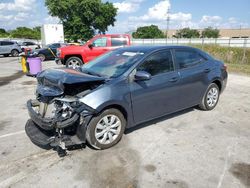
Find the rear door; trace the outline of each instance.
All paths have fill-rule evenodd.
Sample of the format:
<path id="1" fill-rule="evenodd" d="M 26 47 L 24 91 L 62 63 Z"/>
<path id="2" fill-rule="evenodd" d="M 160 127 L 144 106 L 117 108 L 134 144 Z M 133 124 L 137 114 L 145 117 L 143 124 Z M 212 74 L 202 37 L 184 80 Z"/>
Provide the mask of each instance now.
<path id="1" fill-rule="evenodd" d="M 144 61 L 137 69 L 137 71 L 145 71 L 151 74 L 152 76 L 151 80 L 141 81 L 133 81 L 130 86 L 131 86 L 131 96 L 133 112 L 134 116 L 134 120 L 136 124 L 158 117 L 177 110 L 179 105 L 177 105 L 179 97 L 178 94 L 178 83 L 180 78 L 178 73 L 175 69 L 174 63 L 172 59 L 172 54 L 170 50 L 163 50 L 153 54 Z"/>
<path id="2" fill-rule="evenodd" d="M 200 54 L 199 52 L 194 49 L 188 49 L 182 48 L 184 49 L 175 49 L 175 61 L 178 67 L 180 75 L 179 91 L 182 95 L 179 100 L 179 102 L 182 108 L 190 107 L 199 103 L 200 103 L 202 97 L 207 87 L 207 80 L 208 74 L 211 70 L 207 59 Z"/>

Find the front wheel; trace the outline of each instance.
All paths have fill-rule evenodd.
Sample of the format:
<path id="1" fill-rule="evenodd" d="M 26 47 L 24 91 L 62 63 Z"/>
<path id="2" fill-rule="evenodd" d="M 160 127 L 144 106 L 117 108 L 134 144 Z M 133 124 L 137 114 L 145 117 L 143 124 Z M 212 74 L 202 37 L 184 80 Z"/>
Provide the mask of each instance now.
<path id="1" fill-rule="evenodd" d="M 208 88 L 204 96 L 203 97 L 202 101 L 199 105 L 199 107 L 203 110 L 209 111 L 210 110 L 214 109 L 218 102 L 220 93 L 218 85 L 214 83 L 211 83 Z"/>
<path id="2" fill-rule="evenodd" d="M 71 58 L 67 59 L 66 63 L 66 67 L 76 69 L 82 66 L 83 64 L 83 62 L 80 58 L 76 57 L 69 57 Z"/>
<path id="3" fill-rule="evenodd" d="M 92 119 L 89 124 L 87 128 L 86 137 L 89 144 L 93 147 L 97 149 L 105 149 L 109 148 L 113 146 L 119 142 L 124 132 L 126 124 L 126 121 L 123 115 L 119 110 L 115 109 L 108 109 L 104 111 L 99 115 L 93 118 Z"/>

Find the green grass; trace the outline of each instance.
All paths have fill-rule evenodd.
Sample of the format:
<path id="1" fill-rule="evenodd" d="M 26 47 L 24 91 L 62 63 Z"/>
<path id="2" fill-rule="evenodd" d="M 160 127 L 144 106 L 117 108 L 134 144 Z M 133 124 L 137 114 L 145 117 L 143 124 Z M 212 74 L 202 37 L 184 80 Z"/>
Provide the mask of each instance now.
<path id="1" fill-rule="evenodd" d="M 244 48 L 230 47 L 224 47 L 217 45 L 204 45 L 203 48 L 203 50 L 210 54 L 217 59 L 221 60 L 222 61 L 227 65 L 229 73 L 230 72 L 242 73 L 245 74 L 250 75 L 250 48 L 245 49 L 245 57 L 244 54 Z M 202 46 L 200 45 L 191 45 L 194 47 L 202 49 Z"/>

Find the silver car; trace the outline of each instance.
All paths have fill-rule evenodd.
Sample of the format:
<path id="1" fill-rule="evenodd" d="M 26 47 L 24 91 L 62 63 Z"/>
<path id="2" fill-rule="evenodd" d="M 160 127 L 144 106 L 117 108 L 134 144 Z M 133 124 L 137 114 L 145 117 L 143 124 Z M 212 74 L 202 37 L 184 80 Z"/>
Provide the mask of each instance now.
<path id="1" fill-rule="evenodd" d="M 27 41 L 28 42 L 23 42 L 19 45 L 21 45 L 21 49 L 25 49 L 28 48 L 32 50 L 33 51 L 37 49 L 40 49 L 40 45 L 37 44 L 33 42 Z"/>
<path id="2" fill-rule="evenodd" d="M 4 57 L 9 57 L 7 56 L 11 55 L 15 57 L 17 57 L 19 54 L 20 53 L 22 52 L 21 48 L 16 42 L 10 41 L 0 41 L 0 55 L 4 55 Z"/>

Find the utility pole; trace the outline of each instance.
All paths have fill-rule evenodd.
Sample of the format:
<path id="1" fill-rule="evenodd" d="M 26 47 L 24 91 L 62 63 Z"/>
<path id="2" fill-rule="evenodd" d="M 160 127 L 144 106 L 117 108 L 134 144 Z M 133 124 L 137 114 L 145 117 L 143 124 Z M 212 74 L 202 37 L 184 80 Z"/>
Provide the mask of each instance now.
<path id="1" fill-rule="evenodd" d="M 167 20 L 166 18 L 167 23 L 166 34 L 166 38 L 168 38 L 168 34 L 170 21 L 170 7 L 168 7 L 166 15 L 167 15 Z"/>

